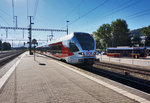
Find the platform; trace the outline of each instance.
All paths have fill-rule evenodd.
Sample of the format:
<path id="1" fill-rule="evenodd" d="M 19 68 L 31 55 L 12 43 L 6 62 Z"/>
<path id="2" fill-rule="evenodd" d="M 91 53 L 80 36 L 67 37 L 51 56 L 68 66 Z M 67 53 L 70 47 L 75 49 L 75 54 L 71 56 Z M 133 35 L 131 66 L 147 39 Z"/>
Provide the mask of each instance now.
<path id="1" fill-rule="evenodd" d="M 65 66 L 65 64 L 47 57 L 37 54 L 36 53 L 35 60 L 33 54 L 32 56 L 28 55 L 27 51 L 24 56 L 20 60 L 9 78 L 1 89 L 0 92 L 0 103 L 138 103 L 137 100 L 140 100 L 141 103 L 149 103 L 149 101 L 124 91 L 117 92 L 114 90 L 119 88 L 110 87 L 110 89 L 108 83 L 105 83 L 101 82 L 101 80 L 93 79 L 93 77 L 88 76 L 85 74 L 71 70 L 67 63 Z M 123 93 L 121 92 L 126 92 L 126 95 L 122 95 Z M 104 85 L 107 84 L 108 86 L 108 87 Z M 131 98 L 129 98 L 130 96 L 131 94 Z"/>
<path id="2" fill-rule="evenodd" d="M 121 57 L 123 58 L 119 57 L 121 58 L 117 57 L 110 57 L 106 55 L 97 55 L 96 57 L 101 61 L 105 62 L 109 62 L 114 63 L 125 65 L 133 66 L 137 67 L 136 66 L 141 68 L 148 69 L 150 70 L 150 56 L 149 56 L 145 58 L 138 58 L 140 59 L 131 58 L 123 57 L 125 58 Z"/>

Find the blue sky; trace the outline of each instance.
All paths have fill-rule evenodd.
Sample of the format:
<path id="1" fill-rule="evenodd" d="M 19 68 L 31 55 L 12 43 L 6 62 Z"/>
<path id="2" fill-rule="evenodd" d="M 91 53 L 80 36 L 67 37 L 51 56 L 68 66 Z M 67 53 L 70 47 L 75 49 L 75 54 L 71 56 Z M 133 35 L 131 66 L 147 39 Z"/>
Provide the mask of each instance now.
<path id="1" fill-rule="evenodd" d="M 29 25 L 29 18 L 26 17 L 29 16 L 34 16 L 33 22 L 34 22 L 33 28 L 41 28 L 62 29 L 66 29 L 66 20 L 70 21 L 69 24 L 69 33 L 74 32 L 86 32 L 91 33 L 97 30 L 102 24 L 107 23 L 111 24 L 112 21 L 114 21 L 119 18 L 122 19 L 126 20 L 129 29 L 131 30 L 136 29 L 150 25 L 150 0 L 19 0 L 14 0 L 14 15 L 17 16 L 18 20 L 18 27 L 28 27 Z M 12 0 L 0 0 L 0 26 L 15 26 L 15 23 L 13 23 L 13 15 Z M 23 31 L 13 30 L 8 30 L 8 37 L 7 39 L 16 39 L 20 40 L 25 39 L 28 39 L 28 31 L 24 31 L 24 39 L 23 37 Z M 44 40 L 48 39 L 47 38 L 47 35 L 51 34 L 51 32 L 37 32 L 33 31 L 33 38 Z M 54 32 L 54 39 L 61 37 L 61 36 L 66 35 L 66 33 L 56 32 Z M 3 40 L 6 40 L 6 33 L 5 30 L 0 30 L 0 38 L 3 38 Z M 19 45 L 19 47 L 22 43 L 21 41 L 19 42 L 15 42 L 14 45 Z M 27 1 L 28 1 L 28 9 L 27 6 Z M 36 2 L 38 2 L 38 5 L 36 5 Z"/>

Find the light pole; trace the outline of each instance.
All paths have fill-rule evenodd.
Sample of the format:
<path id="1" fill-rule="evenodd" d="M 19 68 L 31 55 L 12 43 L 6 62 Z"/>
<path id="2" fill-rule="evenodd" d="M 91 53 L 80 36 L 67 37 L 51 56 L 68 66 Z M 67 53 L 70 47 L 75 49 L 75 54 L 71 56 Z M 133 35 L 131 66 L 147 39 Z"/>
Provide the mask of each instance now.
<path id="1" fill-rule="evenodd" d="M 134 51 L 133 50 L 134 44 L 133 43 L 134 43 L 132 39 L 132 55 L 131 54 L 132 59 L 132 63 L 133 65 L 133 60 L 134 56 L 133 55 Z"/>
<path id="2" fill-rule="evenodd" d="M 3 42 L 2 37 L 3 35 L 1 33 L 1 53 L 3 49 L 3 45 L 2 40 Z"/>
<path id="3" fill-rule="evenodd" d="M 67 36 L 68 34 L 68 22 L 70 21 L 66 21 L 67 23 Z"/>
<path id="4" fill-rule="evenodd" d="M 11 47 L 13 50 L 13 39 L 12 42 L 12 47 Z"/>
<path id="5" fill-rule="evenodd" d="M 18 27 L 17 22 L 17 16 L 13 16 L 16 18 L 16 29 Z"/>
<path id="6" fill-rule="evenodd" d="M 146 37 L 145 35 L 144 37 L 144 46 L 145 48 L 145 44 L 146 40 L 145 41 Z"/>
<path id="7" fill-rule="evenodd" d="M 114 37 L 112 32 L 111 31 L 112 41 L 112 48 L 114 44 Z"/>

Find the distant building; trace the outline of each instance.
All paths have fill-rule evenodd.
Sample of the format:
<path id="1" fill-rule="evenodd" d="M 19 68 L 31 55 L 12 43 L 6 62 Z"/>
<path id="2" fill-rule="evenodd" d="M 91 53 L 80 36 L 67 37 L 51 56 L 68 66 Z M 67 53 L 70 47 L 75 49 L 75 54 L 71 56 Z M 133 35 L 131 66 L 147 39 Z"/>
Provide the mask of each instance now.
<path id="1" fill-rule="evenodd" d="M 142 36 L 141 29 L 135 29 L 137 30 L 132 30 L 129 32 L 132 37 L 136 35 L 138 36 Z"/>
<path id="2" fill-rule="evenodd" d="M 137 35 L 138 37 L 139 35 L 142 40 L 141 42 L 144 43 L 145 41 L 145 36 L 142 36 L 142 30 L 140 29 L 135 29 L 137 30 L 132 30 L 129 32 L 131 37 L 131 41 L 133 38 L 133 37 Z"/>

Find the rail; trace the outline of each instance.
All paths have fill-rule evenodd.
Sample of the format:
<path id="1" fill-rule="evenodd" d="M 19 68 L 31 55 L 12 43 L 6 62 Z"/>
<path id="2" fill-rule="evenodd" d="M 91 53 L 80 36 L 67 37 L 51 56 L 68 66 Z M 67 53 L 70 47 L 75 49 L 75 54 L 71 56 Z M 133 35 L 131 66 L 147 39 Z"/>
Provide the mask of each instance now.
<path id="1" fill-rule="evenodd" d="M 0 65 L 5 64 L 8 60 L 12 59 L 17 56 L 23 53 L 24 52 L 26 51 L 20 50 L 18 51 L 13 51 L 0 53 Z"/>
<path id="2" fill-rule="evenodd" d="M 92 66 L 91 71 L 95 73 L 95 74 L 99 74 L 116 81 L 132 87 L 148 93 L 150 93 L 150 70 L 145 69 L 137 67 L 124 66 L 124 65 L 115 64 L 103 62 L 97 62 Z"/>
<path id="3" fill-rule="evenodd" d="M 124 73 L 128 72 L 129 73 L 135 73 L 143 75 L 150 76 L 150 70 L 148 69 L 146 69 L 138 67 L 129 66 L 116 64 L 105 62 L 96 62 L 95 65 L 103 66 L 104 68 L 104 66 L 110 68 L 118 70 L 120 70 L 124 71 Z"/>

